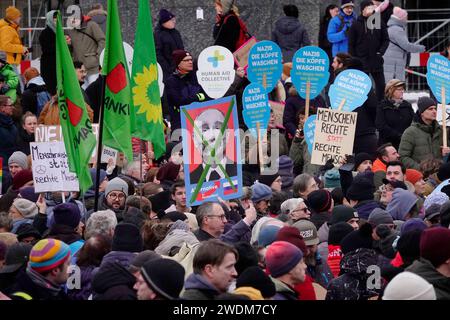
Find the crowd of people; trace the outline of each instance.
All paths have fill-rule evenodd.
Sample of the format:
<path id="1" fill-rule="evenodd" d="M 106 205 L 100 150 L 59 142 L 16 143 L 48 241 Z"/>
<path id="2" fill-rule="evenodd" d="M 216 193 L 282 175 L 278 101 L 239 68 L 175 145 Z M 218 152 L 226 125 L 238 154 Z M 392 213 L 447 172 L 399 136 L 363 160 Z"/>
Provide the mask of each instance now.
<path id="1" fill-rule="evenodd" d="M 243 197 L 227 201 L 218 200 L 191 207 L 186 196 L 182 152 L 177 147 L 180 141 L 169 141 L 170 133 L 181 127 L 179 107 L 210 99 L 196 79 L 196 58 L 185 48 L 182 35 L 176 28 L 176 16 L 167 9 L 160 9 L 154 32 L 157 58 L 163 70 L 165 89 L 161 99 L 166 125 L 166 153 L 157 160 L 147 144 L 133 137 L 134 159 L 127 159 L 119 165 L 104 164 L 97 179 L 97 168 L 90 168 L 93 185 L 87 192 L 35 192 L 29 144 L 35 140 L 36 125 L 59 125 L 56 72 L 55 28 L 57 11 L 48 11 L 45 30 L 39 36 L 42 51 L 40 72 L 35 67 L 18 74 L 18 65 L 30 49 L 23 45 L 19 36 L 21 13 L 16 7 L 8 7 L 0 24 L 0 157 L 4 160 L 0 204 L 0 300 L 264 300 L 450 300 L 450 168 L 448 143 L 443 143 L 444 133 L 436 118 L 438 104 L 433 96 L 419 98 L 416 112 L 403 95 L 406 88 L 404 71 L 407 53 L 425 51 L 423 46 L 409 43 L 406 31 L 407 11 L 384 1 L 363 1 L 357 16 L 353 1 L 342 0 L 341 6 L 329 5 L 321 22 L 318 43 L 330 57 L 330 85 L 339 73 L 348 69 L 362 70 L 373 78 L 374 86 L 363 105 L 354 110 L 358 114 L 353 153 L 340 163 L 312 164 L 304 133 L 306 103 L 291 81 L 292 57 L 298 49 L 313 42 L 298 18 L 300 9 L 293 5 L 284 6 L 284 16 L 274 23 L 272 40 L 280 46 L 283 56 L 283 76 L 268 97 L 284 104 L 283 115 L 277 121 L 272 111 L 267 134 L 278 138 L 267 149 L 277 148 L 277 171 L 270 173 L 256 164 L 242 163 Z M 99 56 L 105 45 L 105 24 L 107 11 L 97 4 L 88 14 L 72 21 L 73 29 L 67 30 L 66 39 L 73 56 L 73 62 L 91 121 L 98 124 L 102 83 Z M 235 52 L 250 34 L 233 0 L 214 0 L 217 17 L 211 30 L 215 43 Z M 226 95 L 236 95 L 239 125 L 244 130 L 242 99 L 244 88 L 250 83 L 244 69 L 236 67 L 236 78 Z M 330 106 L 326 90 L 310 102 L 309 115 Z M 366 28 L 370 16 L 380 13 L 380 28 Z M 255 150 L 253 145 L 243 150 L 246 158 Z M 441 55 L 450 60 L 450 44 Z M 97 183 L 99 198 L 95 199 Z"/>

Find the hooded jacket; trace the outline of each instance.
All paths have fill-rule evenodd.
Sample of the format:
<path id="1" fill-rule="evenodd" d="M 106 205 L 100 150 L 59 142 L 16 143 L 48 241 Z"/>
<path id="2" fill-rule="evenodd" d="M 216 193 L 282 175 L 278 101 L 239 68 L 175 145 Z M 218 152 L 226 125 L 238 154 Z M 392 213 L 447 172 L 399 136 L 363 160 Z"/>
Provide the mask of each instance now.
<path id="1" fill-rule="evenodd" d="M 23 51 L 24 46 L 22 44 L 19 34 L 19 26 L 14 23 L 9 21 L 5 19 L 0 19 L 0 50 L 6 52 L 7 56 L 7 63 L 17 65 L 21 64 Z"/>
<path id="2" fill-rule="evenodd" d="M 356 15 L 354 11 L 350 16 L 346 15 L 340 8 L 339 14 L 331 19 L 328 26 L 327 34 L 328 40 L 332 45 L 332 52 L 333 58 L 337 53 L 342 52 L 348 53 L 348 31 L 353 23 L 356 19 Z"/>
<path id="3" fill-rule="evenodd" d="M 5 92 L 4 92 L 0 94 L 5 95 L 11 98 L 13 104 L 14 103 L 15 103 L 17 99 L 17 88 L 19 84 L 19 78 L 15 71 L 13 69 L 11 65 L 7 64 L 4 65 L 4 66 L 0 68 L 0 74 L 3 75 L 3 76 L 5 80 L 5 84 L 10 88 Z"/>
<path id="4" fill-rule="evenodd" d="M 378 257 L 377 253 L 373 250 L 364 248 L 361 248 L 354 251 L 350 252 L 343 256 L 340 265 L 340 276 L 332 280 L 329 285 L 327 291 L 326 300 L 366 300 L 372 297 L 379 295 L 379 289 L 367 289 L 367 280 L 371 274 L 366 272 L 371 265 L 377 265 Z"/>
<path id="5" fill-rule="evenodd" d="M 37 93 L 48 91 L 47 90 L 46 84 L 41 76 L 39 76 L 32 79 L 28 82 L 22 95 L 21 106 L 22 104 L 23 113 L 29 111 L 38 116 L 37 111 Z"/>
<path id="6" fill-rule="evenodd" d="M 442 155 L 441 148 L 443 139 L 441 126 L 435 121 L 430 125 L 426 125 L 421 119 L 419 115 L 416 113 L 414 122 L 404 132 L 401 139 L 398 152 L 400 154 L 401 160 L 407 168 L 410 168 L 418 170 L 420 169 L 420 162 L 431 157 L 435 159 L 442 160 Z"/>
<path id="7" fill-rule="evenodd" d="M 282 51 L 283 63 L 291 62 L 295 53 L 298 49 L 311 44 L 307 31 L 297 18 L 288 16 L 284 16 L 276 21 L 274 28 L 272 32 L 272 40 L 279 45 Z"/>
<path id="8" fill-rule="evenodd" d="M 386 211 L 392 216 L 394 220 L 399 220 L 406 221 L 406 215 L 410 212 L 411 208 L 415 205 L 418 199 L 416 195 L 411 192 L 404 190 L 400 188 L 396 188 L 393 193 L 392 200 L 388 205 Z"/>
<path id="9" fill-rule="evenodd" d="M 424 52 L 426 46 L 414 44 L 409 42 L 406 30 L 407 22 L 400 20 L 392 15 L 387 23 L 389 39 L 390 39 L 389 45 L 383 57 L 384 59 L 384 68 L 385 80 L 386 82 L 392 79 L 398 79 L 404 81 L 405 79 L 405 69 L 407 62 L 407 57 L 408 53 L 419 52 Z"/>
<path id="10" fill-rule="evenodd" d="M 164 75 L 163 79 L 167 80 L 171 74 L 175 71 L 176 67 L 172 57 L 172 52 L 178 49 L 184 50 L 184 46 L 180 32 L 176 29 L 167 29 L 160 25 L 155 28 L 154 40 L 155 38 L 155 46 L 157 58 L 158 63 L 160 64 Z"/>
<path id="11" fill-rule="evenodd" d="M 193 273 L 185 280 L 185 290 L 182 296 L 183 299 L 190 300 L 215 300 L 213 299 L 221 293 L 210 283 L 202 276 L 199 274 Z"/>
<path id="12" fill-rule="evenodd" d="M 96 22 L 100 27 L 105 35 L 106 33 L 106 27 L 107 15 L 107 11 L 100 9 L 95 9 L 88 12 L 87 16 L 91 17 L 92 21 Z"/>
<path id="13" fill-rule="evenodd" d="M 137 300 L 136 293 L 133 287 L 136 282 L 136 278 L 131 273 L 118 263 L 108 263 L 101 266 L 99 270 L 95 275 L 92 282 L 93 296 L 93 300 Z"/>
<path id="14" fill-rule="evenodd" d="M 415 273 L 420 276 L 433 285 L 437 296 L 437 300 L 450 300 L 450 277 L 446 277 L 437 271 L 435 267 L 428 260 L 421 258 L 418 260 L 414 261 L 414 263 L 405 270 Z"/>

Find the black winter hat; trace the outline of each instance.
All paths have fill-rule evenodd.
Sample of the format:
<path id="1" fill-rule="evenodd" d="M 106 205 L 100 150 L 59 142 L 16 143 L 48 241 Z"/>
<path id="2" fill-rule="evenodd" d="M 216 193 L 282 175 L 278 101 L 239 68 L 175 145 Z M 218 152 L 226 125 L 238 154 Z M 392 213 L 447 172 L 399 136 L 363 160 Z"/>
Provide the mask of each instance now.
<path id="1" fill-rule="evenodd" d="M 24 224 L 20 225 L 16 232 L 17 236 L 17 240 L 20 242 L 25 238 L 29 237 L 33 237 L 37 239 L 38 240 L 40 240 L 42 237 L 38 230 L 32 225 L 30 224 Z"/>
<path id="2" fill-rule="evenodd" d="M 416 229 L 403 233 L 398 240 L 397 245 L 397 249 L 401 256 L 403 260 L 407 260 L 411 262 L 419 258 L 420 256 L 420 241 L 423 230 L 419 229 Z"/>
<path id="3" fill-rule="evenodd" d="M 436 102 L 432 99 L 429 97 L 420 97 L 418 100 L 417 104 L 418 108 L 417 112 L 420 114 L 421 114 L 427 109 L 432 106 L 437 106 Z"/>
<path id="4" fill-rule="evenodd" d="M 5 259 L 5 263 L 3 267 L 0 271 L 0 274 L 4 274 L 16 272 L 20 268 L 26 265 L 29 259 L 29 255 L 32 248 L 32 244 L 22 243 L 16 243 L 9 247 L 6 253 Z"/>
<path id="5" fill-rule="evenodd" d="M 161 9 L 159 12 L 159 24 L 161 25 L 166 22 L 170 20 L 175 17 L 175 15 L 169 11 L 165 9 Z"/>
<path id="6" fill-rule="evenodd" d="M 363 12 L 366 7 L 373 5 L 373 2 L 369 0 L 365 0 L 361 2 L 360 7 L 361 12 Z"/>
<path id="7" fill-rule="evenodd" d="M 372 226 L 368 223 L 366 223 L 361 226 L 359 230 L 353 231 L 343 238 L 341 242 L 341 250 L 344 255 L 348 253 L 356 250 L 362 248 L 373 249 L 372 229 L 373 231 Z"/>
<path id="8" fill-rule="evenodd" d="M 247 242 L 239 242 L 235 244 L 234 245 L 234 246 L 238 252 L 238 260 L 235 265 L 235 268 L 238 275 L 239 275 L 245 270 L 250 267 L 254 266 L 258 266 L 258 254 L 252 246 Z"/>
<path id="9" fill-rule="evenodd" d="M 345 222 L 339 222 L 337 223 L 332 225 L 329 230 L 328 243 L 328 244 L 333 245 L 340 245 L 343 238 L 349 234 L 350 233 L 354 231 L 353 227 L 349 224 Z"/>
<path id="10" fill-rule="evenodd" d="M 149 197 L 148 199 L 149 199 L 152 205 L 152 210 L 157 213 L 159 214 L 161 212 L 163 216 L 165 213 L 164 211 L 169 208 L 172 202 L 171 194 L 169 190 L 165 190 Z"/>
<path id="11" fill-rule="evenodd" d="M 331 207 L 332 203 L 332 198 L 331 194 L 328 190 L 322 189 L 318 190 L 316 190 L 312 192 L 308 195 L 307 199 L 309 206 L 309 208 L 313 210 L 315 213 L 328 212 L 328 211 Z"/>
<path id="12" fill-rule="evenodd" d="M 188 217 L 184 213 L 177 211 L 171 211 L 162 216 L 160 219 L 167 219 L 173 222 L 175 222 L 179 220 L 184 221 L 188 219 Z"/>
<path id="13" fill-rule="evenodd" d="M 271 187 L 272 183 L 280 176 L 278 172 L 277 173 L 270 175 L 265 174 L 261 174 L 258 178 L 258 180 L 259 182 L 268 186 Z"/>
<path id="14" fill-rule="evenodd" d="M 362 152 L 355 155 L 355 163 L 354 170 L 356 171 L 360 164 L 367 160 L 369 160 L 373 161 L 373 157 L 367 153 Z"/>
<path id="15" fill-rule="evenodd" d="M 347 199 L 352 200 L 361 201 L 368 200 L 372 200 L 374 197 L 375 188 L 373 180 L 373 172 L 366 172 L 358 174 L 353 180 L 352 184 L 350 186 L 347 191 Z"/>
<path id="16" fill-rule="evenodd" d="M 346 222 L 350 220 L 350 219 L 357 218 L 359 219 L 359 216 L 357 212 L 354 208 L 344 205 L 338 205 L 333 208 L 331 217 L 329 223 L 331 225 L 332 225 L 339 222 Z"/>
<path id="17" fill-rule="evenodd" d="M 116 226 L 113 238 L 112 245 L 112 251 L 140 252 L 143 250 L 143 240 L 138 228 L 134 224 L 128 223 L 121 223 Z"/>
<path id="18" fill-rule="evenodd" d="M 155 259 L 145 263 L 141 270 L 142 277 L 143 277 L 149 287 L 158 294 L 169 300 L 173 300 L 178 299 L 181 291 L 183 289 L 185 272 L 184 268 L 177 262 L 173 260 L 161 258 L 162 259 Z"/>
<path id="19" fill-rule="evenodd" d="M 299 17 L 299 11 L 297 6 L 292 4 L 288 4 L 290 5 L 285 5 L 283 6 L 283 10 L 286 16 L 297 18 Z"/>
<path id="20" fill-rule="evenodd" d="M 450 162 L 445 162 L 447 163 L 442 164 L 439 169 L 437 173 L 437 176 L 440 181 L 442 181 L 446 180 L 450 178 Z"/>
<path id="21" fill-rule="evenodd" d="M 259 290 L 264 298 L 269 298 L 273 297 L 276 293 L 275 285 L 272 281 L 269 276 L 265 274 L 261 268 L 257 266 L 252 266 L 243 271 L 243 272 L 237 279 L 236 288 L 243 287 L 251 287 Z"/>

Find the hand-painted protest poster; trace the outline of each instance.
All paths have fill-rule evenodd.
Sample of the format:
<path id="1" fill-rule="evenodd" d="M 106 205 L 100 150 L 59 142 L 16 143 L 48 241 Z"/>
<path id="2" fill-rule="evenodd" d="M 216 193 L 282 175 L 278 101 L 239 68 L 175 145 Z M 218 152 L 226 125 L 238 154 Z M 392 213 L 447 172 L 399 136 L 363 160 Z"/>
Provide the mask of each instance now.
<path id="1" fill-rule="evenodd" d="M 269 93 L 275 86 L 281 77 L 282 71 L 282 55 L 280 47 L 272 41 L 265 40 L 255 44 L 250 51 L 248 59 L 248 79 L 253 83 L 258 83 L 264 87 L 266 93 Z"/>
<path id="2" fill-rule="evenodd" d="M 353 154 L 353 148 L 357 117 L 357 112 L 346 112 L 323 108 L 318 108 L 311 159 L 311 164 L 324 165 L 331 157 L 336 165 L 347 155 Z"/>
<path id="3" fill-rule="evenodd" d="M 79 191 L 79 185 L 77 177 L 75 174 L 69 171 L 67 156 L 63 141 L 56 141 L 54 142 L 36 142 L 30 143 L 30 148 L 32 164 L 32 168 L 35 192 L 37 193 L 46 192 L 73 191 Z"/>
<path id="4" fill-rule="evenodd" d="M 235 77 L 234 62 L 233 54 L 227 48 L 220 46 L 212 46 L 204 49 L 200 54 L 198 60 L 198 65 L 197 78 L 199 83 L 202 87 L 207 95 L 212 98 L 219 98 L 223 97 L 233 82 Z"/>
<path id="5" fill-rule="evenodd" d="M 274 122 L 275 126 L 279 127 L 283 127 L 283 116 L 285 105 L 285 103 L 283 102 L 273 101 L 269 100 L 269 104 L 271 109 L 273 113 L 274 118 Z"/>
<path id="6" fill-rule="evenodd" d="M 256 37 L 252 37 L 248 40 L 240 47 L 233 53 L 234 59 L 237 66 L 245 69 L 248 65 L 248 59 L 249 53 L 251 49 L 257 42 Z"/>
<path id="7" fill-rule="evenodd" d="M 329 94 L 332 109 L 350 112 L 364 104 L 368 97 L 368 94 L 372 86 L 372 82 L 368 75 L 361 71 L 353 69 L 349 69 L 339 73 L 334 82 L 330 87 Z"/>
<path id="8" fill-rule="evenodd" d="M 427 65 L 427 82 L 438 102 L 445 104 L 450 104 L 450 60 L 440 55 L 431 55 L 428 60 Z"/>
<path id="9" fill-rule="evenodd" d="M 330 76 L 329 69 L 329 59 L 327 53 L 319 47 L 311 46 L 307 46 L 298 50 L 293 57 L 293 67 L 291 71 L 291 77 L 295 87 L 300 96 L 304 99 L 307 99 L 307 85 L 309 82 L 309 99 L 313 99 L 318 96 L 323 89 L 327 84 Z"/>
<path id="10" fill-rule="evenodd" d="M 304 137 L 306 141 L 308 148 L 309 153 L 311 156 L 313 147 L 315 131 L 316 125 L 317 115 L 310 115 L 306 121 L 305 120 L 303 131 L 304 129 Z"/>
<path id="11" fill-rule="evenodd" d="M 264 89 L 260 84 L 256 83 L 250 83 L 244 90 L 242 99 L 243 107 L 243 118 L 245 123 L 254 137 L 258 136 L 257 130 L 258 126 L 262 136 L 265 135 L 270 117 L 270 108 L 267 94 L 265 93 Z"/>
<path id="12" fill-rule="evenodd" d="M 183 144 L 183 157 L 187 198 L 189 205 L 199 205 L 206 201 L 214 201 L 219 197 L 225 200 L 242 197 L 242 166 L 239 136 L 239 127 L 235 95 L 201 103 L 195 103 L 181 107 L 182 138 Z"/>

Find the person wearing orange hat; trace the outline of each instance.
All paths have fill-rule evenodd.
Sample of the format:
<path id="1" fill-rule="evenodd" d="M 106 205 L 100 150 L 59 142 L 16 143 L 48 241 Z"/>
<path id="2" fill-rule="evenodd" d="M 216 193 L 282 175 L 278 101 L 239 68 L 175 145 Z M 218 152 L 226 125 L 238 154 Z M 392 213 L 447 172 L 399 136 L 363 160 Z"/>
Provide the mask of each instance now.
<path id="1" fill-rule="evenodd" d="M 20 64 L 22 60 L 22 55 L 27 54 L 29 51 L 27 47 L 22 44 L 19 34 L 19 27 L 22 15 L 19 9 L 13 6 L 9 6 L 6 10 L 4 18 L 0 20 L 0 51 L 6 52 L 7 56 L 6 62 L 12 65 L 16 66 Z"/>
<path id="2" fill-rule="evenodd" d="M 407 169 L 406 172 L 406 181 L 410 182 L 413 185 L 415 189 L 415 194 L 420 197 L 423 197 L 423 195 L 425 191 L 425 186 L 426 184 L 423 178 L 423 174 L 419 171 L 414 169 Z"/>

